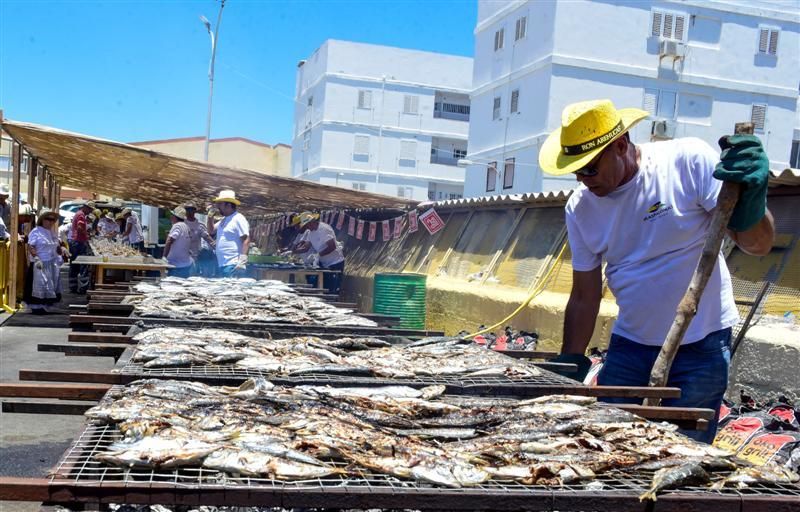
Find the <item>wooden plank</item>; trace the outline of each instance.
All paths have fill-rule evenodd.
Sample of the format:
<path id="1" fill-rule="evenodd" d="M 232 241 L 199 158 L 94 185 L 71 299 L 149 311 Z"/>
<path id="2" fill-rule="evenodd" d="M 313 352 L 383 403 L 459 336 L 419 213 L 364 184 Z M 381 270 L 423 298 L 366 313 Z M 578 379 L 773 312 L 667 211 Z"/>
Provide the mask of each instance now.
<path id="1" fill-rule="evenodd" d="M 9 501 L 19 501 L 40 502 L 50 500 L 49 479 L 38 478 L 0 477 L 0 500 Z"/>
<path id="2" fill-rule="evenodd" d="M 119 333 L 105 333 L 83 332 L 72 332 L 68 334 L 68 342 L 91 343 L 114 343 L 135 344 L 132 336 Z"/>
<path id="3" fill-rule="evenodd" d="M 524 359 L 551 359 L 560 355 L 556 352 L 528 350 L 499 350 L 493 349 L 504 355 L 515 358 Z"/>
<path id="4" fill-rule="evenodd" d="M 54 398 L 74 400 L 98 400 L 104 396 L 106 392 L 110 389 L 110 385 L 102 384 L 72 384 L 50 383 L 46 384 L 36 383 L 28 383 L 20 382 L 18 383 L 0 383 L 0 397 L 50 398 Z"/>
<path id="5" fill-rule="evenodd" d="M 115 359 L 119 358 L 126 347 L 118 344 L 39 344 L 37 348 L 39 352 L 62 352 L 66 356 L 103 357 L 111 357 Z"/>
<path id="6" fill-rule="evenodd" d="M 38 159 L 31 156 L 28 161 L 27 178 L 28 178 L 27 195 L 27 200 L 30 205 L 40 211 L 41 209 L 36 206 L 34 201 L 35 191 L 35 182 L 39 164 Z M 28 233 L 35 227 L 35 219 L 32 218 L 29 224 Z"/>
<path id="7" fill-rule="evenodd" d="M 93 406 L 92 404 L 67 404 L 59 402 L 31 402 L 9 401 L 2 401 L 2 412 L 7 413 L 35 414 L 56 415 L 83 415 L 87 410 Z"/>
<path id="8" fill-rule="evenodd" d="M 98 323 L 120 325 L 125 325 L 129 326 L 134 324 L 136 320 L 126 317 L 119 317 L 103 315 L 70 315 L 70 325 L 84 325 Z"/>
<path id="9" fill-rule="evenodd" d="M 114 385 L 123 383 L 125 379 L 118 373 L 75 371 L 47 370 L 26 369 L 19 369 L 19 379 L 22 381 L 47 381 L 70 382 L 92 383 L 103 384 L 110 384 Z"/>
<path id="10" fill-rule="evenodd" d="M 491 275 L 493 275 L 500 257 L 511 239 L 512 236 L 527 211 L 527 207 L 521 207 L 515 219 L 505 235 L 503 240 L 496 251 L 491 261 L 483 269 L 483 276 L 479 283 L 483 285 Z"/>

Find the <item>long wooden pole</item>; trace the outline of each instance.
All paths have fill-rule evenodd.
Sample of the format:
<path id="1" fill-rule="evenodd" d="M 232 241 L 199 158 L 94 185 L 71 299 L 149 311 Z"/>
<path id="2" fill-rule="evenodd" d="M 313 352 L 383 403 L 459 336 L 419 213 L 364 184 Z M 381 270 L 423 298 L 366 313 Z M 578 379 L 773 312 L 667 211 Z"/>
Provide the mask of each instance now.
<path id="1" fill-rule="evenodd" d="M 27 179 L 28 177 L 27 190 L 27 201 L 33 209 L 35 207 L 34 201 L 35 187 L 35 180 L 38 168 L 38 159 L 31 156 L 29 156 L 28 162 Z M 29 222 L 29 226 L 28 233 L 34 228 L 35 222 L 33 216 Z"/>
<path id="2" fill-rule="evenodd" d="M 728 223 L 742 188 L 738 183 L 724 182 L 720 191 L 702 252 L 688 288 L 677 308 L 676 316 L 651 371 L 649 386 L 660 387 L 666 386 L 672 364 L 688 327 L 695 315 L 702 295 L 719 256 L 721 245 L 726 233 Z M 749 123 L 741 123 L 736 125 L 735 133 L 740 134 L 753 133 L 753 126 Z M 661 402 L 661 398 L 653 397 L 644 399 L 644 406 L 658 406 Z"/>
<path id="3" fill-rule="evenodd" d="M 19 204 L 20 182 L 22 155 L 23 150 L 21 145 L 14 143 L 12 150 L 12 191 L 11 196 L 8 200 L 11 206 L 11 217 L 9 254 L 9 291 L 8 304 L 11 309 L 16 309 L 17 303 L 17 290 L 19 251 Z"/>
<path id="4" fill-rule="evenodd" d="M 44 183 L 48 172 L 46 167 L 43 167 L 38 170 L 37 175 L 37 181 L 36 204 L 36 208 L 40 210 L 44 207 Z"/>

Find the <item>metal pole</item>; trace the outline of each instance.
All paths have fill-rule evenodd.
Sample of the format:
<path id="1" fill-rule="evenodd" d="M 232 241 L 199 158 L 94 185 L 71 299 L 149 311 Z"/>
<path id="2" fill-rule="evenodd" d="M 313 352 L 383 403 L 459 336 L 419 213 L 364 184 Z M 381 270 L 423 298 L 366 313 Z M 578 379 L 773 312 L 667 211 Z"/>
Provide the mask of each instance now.
<path id="1" fill-rule="evenodd" d="M 211 126 L 212 104 L 213 92 L 214 72 L 215 56 L 218 38 L 218 34 L 222 16 L 225 0 L 220 0 L 220 8 L 213 35 L 210 30 L 210 26 L 207 26 L 211 40 L 211 57 L 209 69 L 209 91 L 207 117 L 206 130 L 204 148 L 204 160 L 208 162 L 209 150 L 209 145 Z"/>

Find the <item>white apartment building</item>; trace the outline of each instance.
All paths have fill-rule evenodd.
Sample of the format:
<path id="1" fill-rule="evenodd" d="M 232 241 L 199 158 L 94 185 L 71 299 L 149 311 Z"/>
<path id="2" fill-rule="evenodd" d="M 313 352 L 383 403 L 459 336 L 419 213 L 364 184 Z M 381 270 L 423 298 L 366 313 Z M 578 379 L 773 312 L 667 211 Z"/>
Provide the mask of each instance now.
<path id="1" fill-rule="evenodd" d="M 457 166 L 458 160 L 466 157 L 472 71 L 472 58 L 334 40 L 327 40 L 306 60 L 299 63 L 297 73 L 294 136 L 292 147 L 292 175 L 296 178 L 342 187 L 417 200 L 461 198 L 463 194 L 464 169 Z"/>
<path id="2" fill-rule="evenodd" d="M 480 1 L 475 36 L 475 53 L 467 170 L 465 181 L 465 197 L 574 188 L 575 178 L 543 175 L 538 165 L 538 149 L 550 131 L 560 126 L 563 107 L 576 101 L 609 98 L 619 107 L 642 107 L 653 114 L 630 132 L 635 143 L 657 138 L 697 136 L 716 147 L 719 136 L 732 133 L 736 122 L 752 121 L 765 146 L 774 170 L 799 165 L 800 118 L 797 113 L 800 78 L 800 3 L 780 1 L 687 0 L 679 1 L 623 0 L 569 1 Z"/>

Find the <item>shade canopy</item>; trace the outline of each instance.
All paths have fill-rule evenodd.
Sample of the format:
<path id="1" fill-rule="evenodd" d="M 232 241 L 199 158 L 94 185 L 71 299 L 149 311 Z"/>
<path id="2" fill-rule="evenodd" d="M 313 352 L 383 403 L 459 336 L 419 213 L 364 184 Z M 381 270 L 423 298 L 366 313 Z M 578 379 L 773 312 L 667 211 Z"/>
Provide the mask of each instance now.
<path id="1" fill-rule="evenodd" d="M 405 208 L 418 204 L 413 201 L 265 174 L 250 170 L 228 167 L 177 157 L 131 145 L 33 124 L 3 119 L 2 128 L 55 177 L 56 181 L 63 186 L 79 189 L 164 208 L 170 208 L 192 200 L 202 209 L 224 189 L 232 189 L 242 204 L 240 210 L 256 215 L 308 210 L 372 208 Z"/>

